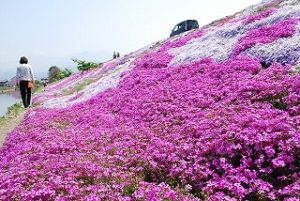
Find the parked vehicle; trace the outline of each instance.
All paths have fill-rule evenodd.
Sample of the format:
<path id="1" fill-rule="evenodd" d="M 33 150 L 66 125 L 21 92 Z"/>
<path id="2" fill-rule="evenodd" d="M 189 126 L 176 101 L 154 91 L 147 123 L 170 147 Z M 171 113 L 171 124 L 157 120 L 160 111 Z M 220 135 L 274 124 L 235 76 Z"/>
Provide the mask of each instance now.
<path id="1" fill-rule="evenodd" d="M 170 37 L 177 35 L 186 31 L 189 31 L 190 30 L 199 28 L 199 24 L 198 24 L 197 20 L 185 20 L 185 21 L 178 23 L 173 29 L 170 35 Z"/>

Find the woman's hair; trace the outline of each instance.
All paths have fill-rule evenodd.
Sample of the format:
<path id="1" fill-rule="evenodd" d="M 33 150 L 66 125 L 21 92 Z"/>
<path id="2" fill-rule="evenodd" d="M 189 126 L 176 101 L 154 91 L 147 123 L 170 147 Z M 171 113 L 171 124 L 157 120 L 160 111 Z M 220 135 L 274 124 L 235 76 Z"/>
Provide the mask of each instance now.
<path id="1" fill-rule="evenodd" d="M 28 64 L 28 59 L 24 56 L 23 55 L 20 59 L 20 64 Z"/>

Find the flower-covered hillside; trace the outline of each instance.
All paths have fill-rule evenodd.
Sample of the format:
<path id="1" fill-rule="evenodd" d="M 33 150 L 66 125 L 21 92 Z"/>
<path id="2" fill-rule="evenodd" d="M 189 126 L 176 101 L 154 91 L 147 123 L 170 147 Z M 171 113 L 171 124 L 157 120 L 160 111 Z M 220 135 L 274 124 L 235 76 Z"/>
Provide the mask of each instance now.
<path id="1" fill-rule="evenodd" d="M 253 200 L 281 200 L 292 201 L 299 200 L 300 188 L 300 104 L 300 76 L 298 72 L 300 61 L 300 1 L 276 1 L 264 1 L 233 16 L 217 21 L 210 25 L 151 45 L 119 59 L 111 61 L 92 71 L 77 74 L 51 86 L 34 100 L 36 107 L 28 111 L 22 124 L 10 133 L 0 152 L 0 200 L 126 200 L 130 201 L 155 200 Z"/>

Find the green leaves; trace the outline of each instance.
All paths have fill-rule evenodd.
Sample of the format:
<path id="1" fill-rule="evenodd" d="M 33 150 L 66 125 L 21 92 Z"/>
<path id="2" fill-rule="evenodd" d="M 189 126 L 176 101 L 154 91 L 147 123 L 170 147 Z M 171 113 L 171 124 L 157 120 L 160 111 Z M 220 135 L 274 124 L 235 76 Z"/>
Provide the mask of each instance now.
<path id="1" fill-rule="evenodd" d="M 66 68 L 65 70 L 58 73 L 56 77 L 56 80 L 59 80 L 70 76 L 73 72 L 69 69 Z"/>
<path id="2" fill-rule="evenodd" d="M 72 59 L 73 62 L 77 64 L 77 67 L 79 71 L 85 71 L 90 69 L 95 68 L 99 65 L 98 64 L 94 62 L 90 62 L 83 60 L 76 59 Z"/>

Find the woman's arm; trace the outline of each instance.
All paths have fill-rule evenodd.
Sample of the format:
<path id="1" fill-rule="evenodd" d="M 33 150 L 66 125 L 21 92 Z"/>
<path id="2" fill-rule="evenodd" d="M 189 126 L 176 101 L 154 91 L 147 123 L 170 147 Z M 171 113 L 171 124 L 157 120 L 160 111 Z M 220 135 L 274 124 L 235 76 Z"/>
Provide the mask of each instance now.
<path id="1" fill-rule="evenodd" d="M 34 82 L 34 76 L 31 65 L 29 69 L 30 70 L 30 74 L 32 82 Z"/>
<path id="2" fill-rule="evenodd" d="M 20 72 L 19 66 L 18 68 L 17 66 L 16 79 L 16 86 L 19 86 Z"/>

